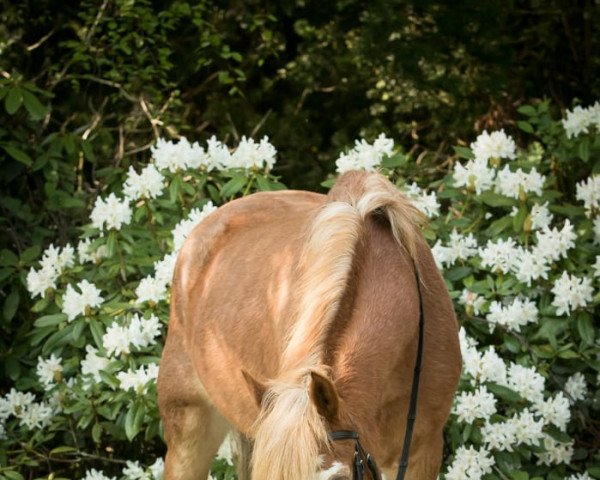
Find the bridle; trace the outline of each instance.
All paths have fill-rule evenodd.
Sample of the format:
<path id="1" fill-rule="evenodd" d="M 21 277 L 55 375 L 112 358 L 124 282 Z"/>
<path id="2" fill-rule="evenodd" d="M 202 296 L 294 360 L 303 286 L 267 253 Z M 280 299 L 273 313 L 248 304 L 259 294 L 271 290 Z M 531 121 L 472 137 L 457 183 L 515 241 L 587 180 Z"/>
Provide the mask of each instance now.
<path id="1" fill-rule="evenodd" d="M 420 283 L 420 278 L 415 263 L 413 262 L 414 269 L 418 292 L 419 300 L 419 333 L 417 353 L 414 370 L 409 408 L 407 418 L 403 447 L 396 480 L 404 480 L 405 475 L 408 467 L 408 460 L 416 413 L 420 375 L 423 352 L 424 321 L 423 304 Z M 365 463 L 372 480 L 381 480 L 381 476 L 374 459 L 360 444 L 358 432 L 349 430 L 339 430 L 329 433 L 329 439 L 332 441 L 345 440 L 355 440 L 355 451 L 352 465 L 353 475 L 353 480 L 363 480 L 365 473 Z"/>

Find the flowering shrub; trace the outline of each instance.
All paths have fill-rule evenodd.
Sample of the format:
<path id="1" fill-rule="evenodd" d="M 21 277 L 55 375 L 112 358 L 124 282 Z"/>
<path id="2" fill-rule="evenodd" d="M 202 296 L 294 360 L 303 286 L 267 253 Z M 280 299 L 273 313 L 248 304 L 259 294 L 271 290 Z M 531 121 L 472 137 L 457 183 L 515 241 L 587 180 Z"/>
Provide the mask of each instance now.
<path id="1" fill-rule="evenodd" d="M 419 178 L 418 167 L 383 134 L 372 145 L 363 140 L 338 158 L 338 171 L 359 168 L 382 171 L 431 219 L 424 232 L 453 297 L 461 326 L 460 337 L 464 363 L 463 374 L 447 430 L 447 453 L 442 479 L 600 479 L 598 444 L 600 401 L 600 343 L 596 337 L 600 271 L 600 176 L 591 161 L 600 155 L 600 106 L 574 109 L 561 123 L 550 118 L 547 103 L 521 108 L 526 118 L 517 125 L 537 139 L 520 149 L 505 131 L 483 132 L 469 147 L 455 147 L 459 160 L 442 179 Z M 221 204 L 241 194 L 284 188 L 270 173 L 277 153 L 266 138 L 258 143 L 244 137 L 233 152 L 213 137 L 204 148 L 183 138 L 177 143 L 160 140 L 152 150 L 153 161 L 139 173 L 131 168 L 119 189 L 97 197 L 77 245 L 50 246 L 24 280 L 33 299 L 37 321 L 24 339 L 30 354 L 22 359 L 28 368 L 0 400 L 0 447 L 0 478 L 22 480 L 26 472 L 90 480 L 117 479 L 161 479 L 163 447 L 156 403 L 155 381 L 168 315 L 169 285 L 177 253 L 192 228 Z M 214 468 L 216 478 L 234 478 L 226 448 Z M 421 186 L 405 179 L 422 180 Z"/>

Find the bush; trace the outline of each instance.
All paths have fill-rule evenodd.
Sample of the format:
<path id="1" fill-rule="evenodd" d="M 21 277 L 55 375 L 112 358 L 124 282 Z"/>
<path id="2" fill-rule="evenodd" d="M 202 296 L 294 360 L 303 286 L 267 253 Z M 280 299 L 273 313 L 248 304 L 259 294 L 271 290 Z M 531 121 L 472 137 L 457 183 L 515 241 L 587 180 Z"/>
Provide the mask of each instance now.
<path id="1" fill-rule="evenodd" d="M 592 161 L 600 155 L 600 105 L 572 110 L 562 122 L 551 119 L 547 102 L 520 108 L 524 118 L 517 123 L 532 141 L 520 149 L 504 131 L 484 132 L 469 147 L 457 146 L 444 176 L 432 174 L 382 134 L 372 144 L 362 141 L 338 157 L 338 171 L 354 168 L 377 169 L 390 178 L 431 218 L 424 233 L 443 272 L 461 324 L 464 372 L 446 434 L 447 455 L 443 473 L 446 479 L 600 478 L 597 431 L 600 406 L 600 344 L 596 338 L 600 271 L 600 164 Z M 285 188 L 271 172 L 277 154 L 267 139 L 257 142 L 243 138 L 233 153 L 213 137 L 204 148 L 183 138 L 178 143 L 159 141 L 152 149 L 153 160 L 138 173 L 132 168 L 117 175 L 94 202 L 89 220 L 72 244 L 48 247 L 34 269 L 22 269 L 40 254 L 36 247 L 18 256 L 5 252 L 3 262 L 11 275 L 17 269 L 33 300 L 33 324 L 14 325 L 17 357 L 7 368 L 15 384 L 0 400 L 0 478 L 14 480 L 52 475 L 56 478 L 160 478 L 164 451 L 155 396 L 155 379 L 168 317 L 169 283 L 177 252 L 190 229 L 220 204 L 255 191 Z M 227 460 L 215 462 L 215 476 L 233 478 Z M 15 303 L 7 301 L 8 319 L 21 318 Z"/>

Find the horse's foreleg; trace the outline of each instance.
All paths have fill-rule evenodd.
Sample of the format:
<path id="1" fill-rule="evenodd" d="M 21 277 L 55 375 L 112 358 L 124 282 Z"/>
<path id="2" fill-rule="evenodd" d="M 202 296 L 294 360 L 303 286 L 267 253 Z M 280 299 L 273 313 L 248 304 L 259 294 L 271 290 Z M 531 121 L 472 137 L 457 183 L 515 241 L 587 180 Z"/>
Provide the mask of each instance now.
<path id="1" fill-rule="evenodd" d="M 168 450 L 165 462 L 165 480 L 207 480 L 212 462 L 219 447 L 230 428 L 229 424 L 212 406 L 190 360 L 175 335 L 170 334 L 162 356 L 158 384 L 158 392 L 160 408 Z"/>

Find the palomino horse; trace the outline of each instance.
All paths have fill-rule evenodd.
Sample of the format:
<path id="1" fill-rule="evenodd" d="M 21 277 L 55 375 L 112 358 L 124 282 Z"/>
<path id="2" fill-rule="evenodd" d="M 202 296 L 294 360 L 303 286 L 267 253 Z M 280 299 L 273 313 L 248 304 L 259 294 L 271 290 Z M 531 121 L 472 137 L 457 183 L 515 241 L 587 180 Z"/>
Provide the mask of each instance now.
<path id="1" fill-rule="evenodd" d="M 251 462 L 240 461 L 239 477 L 259 480 L 341 480 L 353 478 L 355 449 L 359 449 L 354 433 L 334 442 L 330 433 L 349 429 L 360 436 L 360 457 L 375 458 L 382 478 L 393 479 L 398 466 L 406 426 L 419 334 L 420 308 L 424 315 L 423 353 L 416 419 L 406 478 L 413 480 L 436 479 L 440 467 L 443 445 L 442 430 L 448 416 L 461 368 L 457 324 L 450 298 L 427 245 L 419 231 L 420 213 L 381 175 L 351 171 L 341 176 L 328 196 L 298 191 L 258 193 L 226 204 L 203 221 L 188 238 L 178 258 L 172 288 L 170 325 L 158 379 L 159 404 L 168 448 L 165 469 L 165 480 L 206 479 L 215 453 L 229 430 L 240 432 L 251 452 Z M 379 477 L 374 468 L 364 478 Z"/>

